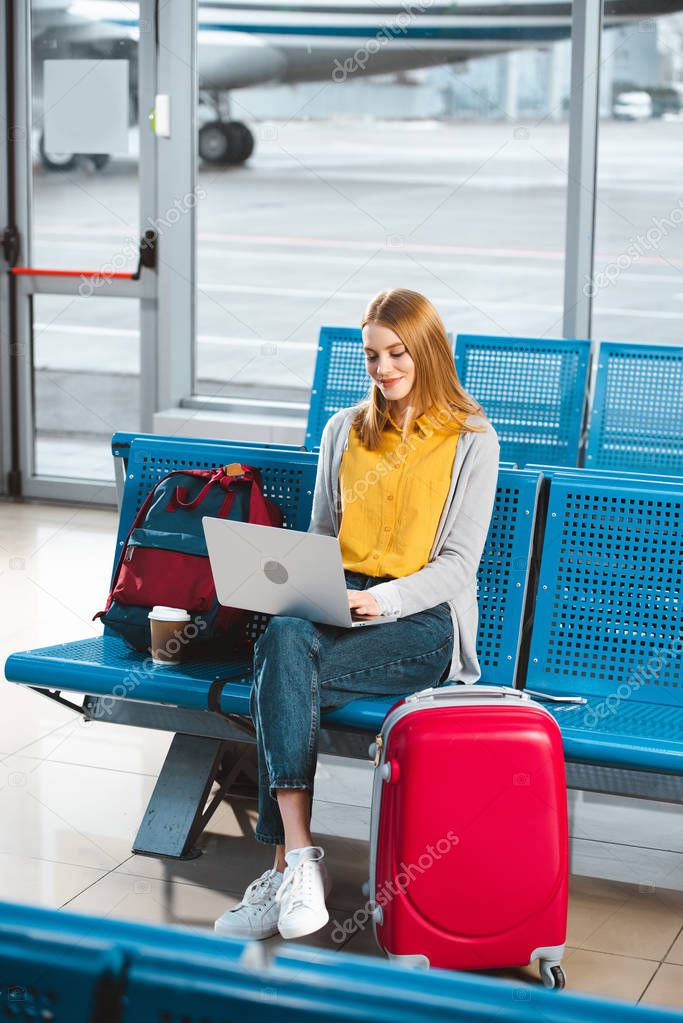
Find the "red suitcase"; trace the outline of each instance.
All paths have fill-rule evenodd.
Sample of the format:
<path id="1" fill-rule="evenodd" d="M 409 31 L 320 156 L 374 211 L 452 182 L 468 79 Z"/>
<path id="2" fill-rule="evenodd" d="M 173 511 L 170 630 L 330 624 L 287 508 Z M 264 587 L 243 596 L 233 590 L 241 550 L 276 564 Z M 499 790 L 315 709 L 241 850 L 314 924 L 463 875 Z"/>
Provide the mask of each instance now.
<path id="1" fill-rule="evenodd" d="M 389 956 L 412 964 L 464 970 L 490 969 L 524 965 L 539 959 L 542 980 L 546 987 L 564 987 L 565 976 L 560 964 L 566 937 L 568 890 L 568 823 L 563 751 L 559 726 L 548 711 L 524 692 L 503 687 L 454 685 L 425 691 L 406 698 L 391 709 L 370 752 L 375 764 L 371 819 L 369 905 L 377 941 Z"/>

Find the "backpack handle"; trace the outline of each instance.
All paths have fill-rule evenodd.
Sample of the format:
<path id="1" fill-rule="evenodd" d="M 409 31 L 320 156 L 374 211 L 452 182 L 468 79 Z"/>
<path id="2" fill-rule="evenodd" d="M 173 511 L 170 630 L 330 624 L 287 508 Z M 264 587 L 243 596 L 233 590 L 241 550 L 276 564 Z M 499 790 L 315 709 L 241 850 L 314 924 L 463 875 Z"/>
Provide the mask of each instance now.
<path id="1" fill-rule="evenodd" d="M 258 469 L 248 466 L 244 466 L 234 462 L 222 470 L 225 475 L 220 480 L 221 487 L 227 491 L 235 479 L 242 479 L 250 484 L 249 509 L 249 516 L 248 521 L 255 524 L 272 525 L 267 502 L 260 488 L 261 475 Z"/>
<path id="2" fill-rule="evenodd" d="M 258 469 L 235 462 L 220 467 L 213 472 L 204 486 L 192 501 L 187 501 L 185 497 L 186 491 L 181 487 L 176 488 L 171 503 L 187 510 L 192 510 L 199 506 L 211 488 L 218 483 L 228 495 L 232 494 L 234 500 L 234 492 L 233 483 L 237 480 L 242 480 L 250 485 L 249 506 L 249 521 L 256 524 L 271 525 L 271 519 L 268 504 L 260 488 L 260 479 L 261 475 Z M 221 518 L 226 516 L 232 504 L 226 501 L 221 510 Z"/>
<path id="3" fill-rule="evenodd" d="M 170 503 L 178 507 L 188 510 L 192 510 L 202 503 L 209 491 L 217 481 L 221 479 L 223 470 L 219 469 L 212 474 L 199 492 L 190 502 L 184 498 L 188 491 L 183 487 L 176 487 L 172 499 Z"/>

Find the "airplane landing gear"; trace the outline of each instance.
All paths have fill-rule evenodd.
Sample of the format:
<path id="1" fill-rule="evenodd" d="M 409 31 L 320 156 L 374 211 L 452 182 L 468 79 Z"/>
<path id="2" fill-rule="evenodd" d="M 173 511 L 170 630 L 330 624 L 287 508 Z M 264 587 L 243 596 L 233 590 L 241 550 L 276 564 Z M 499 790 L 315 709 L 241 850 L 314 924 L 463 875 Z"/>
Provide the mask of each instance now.
<path id="1" fill-rule="evenodd" d="M 226 121 L 214 120 L 205 124 L 200 128 L 198 136 L 198 149 L 200 158 L 205 162 L 216 165 L 235 165 L 243 163 L 251 156 L 254 148 L 254 138 L 252 132 L 244 123 L 237 121 Z"/>
<path id="2" fill-rule="evenodd" d="M 253 153 L 255 140 L 251 130 L 242 122 L 230 119 L 230 97 L 228 93 L 214 90 L 199 90 L 199 115 L 198 150 L 200 158 L 207 164 L 229 166 L 243 164 Z"/>

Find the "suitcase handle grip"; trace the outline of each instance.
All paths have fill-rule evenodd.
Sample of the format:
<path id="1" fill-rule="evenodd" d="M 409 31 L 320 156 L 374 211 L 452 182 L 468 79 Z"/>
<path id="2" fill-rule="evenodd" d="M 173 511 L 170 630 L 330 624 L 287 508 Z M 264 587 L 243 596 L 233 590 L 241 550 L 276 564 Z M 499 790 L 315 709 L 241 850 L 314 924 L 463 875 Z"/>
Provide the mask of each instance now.
<path id="1" fill-rule="evenodd" d="M 509 687 L 472 684 L 462 684 L 458 685 L 431 687 L 406 697 L 405 702 L 410 703 L 426 698 L 437 699 L 445 699 L 452 698 L 455 694 L 459 697 L 471 697 L 504 698 L 511 695 L 519 697 L 523 701 L 527 701 L 533 698 L 551 702 L 575 704 L 584 704 L 588 701 L 583 696 L 558 696 L 528 689 L 520 690 Z"/>
<path id="2" fill-rule="evenodd" d="M 517 695 L 522 701 L 529 698 L 524 690 L 518 690 L 506 687 L 469 684 L 461 684 L 459 685 L 430 687 L 404 698 L 406 703 L 416 702 L 424 698 L 439 699 L 448 699 L 454 696 L 470 698 L 475 697 L 479 699 L 485 697 L 504 698 L 509 695 Z"/>

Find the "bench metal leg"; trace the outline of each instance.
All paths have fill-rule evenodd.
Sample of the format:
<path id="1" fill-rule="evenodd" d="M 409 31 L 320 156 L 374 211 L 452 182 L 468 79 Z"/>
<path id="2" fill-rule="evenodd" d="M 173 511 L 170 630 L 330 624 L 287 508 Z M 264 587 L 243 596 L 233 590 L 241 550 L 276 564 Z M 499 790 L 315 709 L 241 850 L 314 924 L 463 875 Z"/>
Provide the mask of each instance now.
<path id="1" fill-rule="evenodd" d="M 254 794 L 255 746 L 248 742 L 236 742 L 178 733 L 173 739 L 135 840 L 132 851 L 138 854 L 189 860 L 200 855 L 202 851 L 193 846 L 223 799 L 229 792 L 238 793 L 238 777 L 246 775 L 247 794 Z M 219 787 L 208 802 L 214 781 L 218 781 Z"/>

